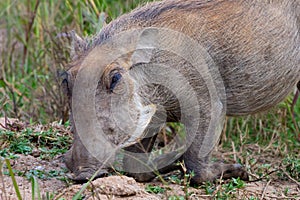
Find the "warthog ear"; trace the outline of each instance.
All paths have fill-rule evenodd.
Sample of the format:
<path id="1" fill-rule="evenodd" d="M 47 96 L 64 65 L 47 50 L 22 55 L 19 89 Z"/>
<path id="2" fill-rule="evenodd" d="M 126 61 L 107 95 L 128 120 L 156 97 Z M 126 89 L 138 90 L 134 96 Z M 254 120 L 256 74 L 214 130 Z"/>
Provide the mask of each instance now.
<path id="1" fill-rule="evenodd" d="M 154 49 L 156 49 L 158 45 L 158 30 L 154 28 L 147 28 L 143 30 L 139 36 L 137 43 L 136 49 L 134 53 L 132 54 L 131 61 L 133 65 L 139 63 L 149 63 L 152 57 Z"/>
<path id="2" fill-rule="evenodd" d="M 59 33 L 56 37 L 61 39 L 66 38 L 68 39 L 71 44 L 71 49 L 70 54 L 72 61 L 76 60 L 82 56 L 88 47 L 88 39 L 81 38 L 80 36 L 76 34 L 76 33 L 73 29 L 72 31 L 61 33 Z"/>
<path id="3" fill-rule="evenodd" d="M 146 131 L 145 131 L 151 120 L 156 111 L 156 105 L 152 104 L 146 106 L 144 106 L 141 111 L 140 116 L 137 123 L 136 128 L 134 132 L 131 136 L 126 142 L 123 146 L 124 147 L 129 146 L 136 143 L 140 140 L 143 139 L 146 133 Z"/>

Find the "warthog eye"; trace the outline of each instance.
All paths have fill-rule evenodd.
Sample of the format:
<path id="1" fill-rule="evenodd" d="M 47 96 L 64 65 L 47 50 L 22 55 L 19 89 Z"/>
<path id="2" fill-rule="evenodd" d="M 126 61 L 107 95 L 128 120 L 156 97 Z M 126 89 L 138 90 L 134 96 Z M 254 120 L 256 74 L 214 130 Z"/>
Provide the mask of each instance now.
<path id="1" fill-rule="evenodd" d="M 118 72 L 114 74 L 111 80 L 110 89 L 109 87 L 111 93 L 112 92 L 113 92 L 114 89 L 117 84 L 122 77 L 122 75 Z"/>

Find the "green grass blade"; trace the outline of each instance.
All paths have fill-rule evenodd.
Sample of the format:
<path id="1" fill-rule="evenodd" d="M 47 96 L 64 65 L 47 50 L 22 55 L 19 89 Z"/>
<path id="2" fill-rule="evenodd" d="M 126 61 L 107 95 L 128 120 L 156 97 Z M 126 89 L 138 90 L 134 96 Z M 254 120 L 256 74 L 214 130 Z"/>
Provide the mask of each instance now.
<path id="1" fill-rule="evenodd" d="M 84 191 L 88 186 L 91 182 L 93 180 L 94 180 L 98 173 L 99 173 L 100 169 L 98 170 L 97 170 L 91 178 L 90 178 L 88 182 L 84 184 L 82 188 L 81 188 L 79 192 L 75 193 L 77 194 L 72 198 L 72 200 L 76 200 L 80 199 L 82 194 Z"/>
<path id="2" fill-rule="evenodd" d="M 38 200 L 42 200 L 40 193 L 40 191 L 37 179 L 35 176 L 33 176 L 31 177 L 32 191 L 32 200 L 36 200 L 35 195 L 36 193 L 37 195 Z"/>
<path id="3" fill-rule="evenodd" d="M 36 199 L 35 198 L 35 188 L 34 179 L 35 178 L 31 177 L 31 181 L 32 193 L 32 200 Z"/>
<path id="4" fill-rule="evenodd" d="M 22 199 L 19 188 L 16 181 L 12 168 L 10 164 L 10 163 L 9 159 L 5 159 L 6 164 L 9 171 L 9 173 L 11 177 L 15 191 L 17 195 L 18 200 L 22 200 Z"/>

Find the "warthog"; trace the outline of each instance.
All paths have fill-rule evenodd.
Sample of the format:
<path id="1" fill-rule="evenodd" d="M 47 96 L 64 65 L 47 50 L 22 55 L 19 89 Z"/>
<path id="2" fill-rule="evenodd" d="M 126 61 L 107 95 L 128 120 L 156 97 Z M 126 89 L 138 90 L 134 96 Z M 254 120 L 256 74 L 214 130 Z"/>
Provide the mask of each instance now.
<path id="1" fill-rule="evenodd" d="M 266 110 L 283 100 L 293 89 L 300 80 L 300 35 L 299 30 L 300 0 L 255 0 L 251 1 L 241 0 L 166 0 L 148 4 L 120 17 L 104 27 L 93 39 L 82 39 L 73 33 L 73 60 L 67 72 L 68 76 L 63 82 L 72 103 L 74 99 L 74 84 L 80 70 L 92 65 L 97 65 L 101 66 L 102 73 L 98 80 L 95 95 L 95 107 L 97 119 L 104 133 L 112 143 L 119 144 L 115 136 L 127 131 L 130 136 L 132 127 L 142 126 L 140 130 L 144 132 L 152 128 L 152 132 L 158 131 L 164 122 L 182 122 L 186 128 L 186 138 L 187 148 L 182 155 L 175 158 L 184 160 L 188 172 L 194 171 L 193 182 L 198 183 L 222 177 L 226 178 L 237 177 L 247 180 L 248 176 L 244 169 L 239 164 L 210 163 L 209 159 L 214 143 L 205 143 L 205 137 L 219 137 L 217 127 L 220 126 L 225 115 L 232 116 L 248 115 Z M 101 47 L 109 44 L 109 39 L 113 43 L 114 37 L 123 32 L 135 29 L 139 30 L 137 36 L 143 39 L 131 38 L 139 45 L 143 46 L 159 45 L 165 41 L 170 41 L 172 47 L 185 48 L 180 37 L 183 35 L 199 44 L 199 50 L 196 46 L 184 50 L 193 50 L 187 56 L 201 54 L 206 60 L 217 95 L 214 100 L 205 78 L 192 63 L 173 52 L 162 49 L 149 49 L 138 53 L 127 53 L 104 66 Z M 105 165 L 105 160 L 96 159 L 87 149 L 78 133 L 78 127 L 74 119 L 74 107 L 72 107 L 70 120 L 73 125 L 74 140 L 72 147 L 65 157 L 67 167 L 73 172 L 74 180 L 81 181 L 91 177 L 96 171 L 102 168 L 98 173 L 99 177 L 108 171 L 109 166 Z M 156 136 L 146 132 L 143 137 L 137 142 L 124 147 L 128 152 L 140 153 L 151 151 Z M 135 173 L 134 169 L 141 164 L 125 154 L 122 167 L 139 181 L 147 181 L 154 177 L 154 172 Z M 131 119 L 126 122 L 128 127 L 118 127 L 118 121 L 111 114 L 117 104 L 121 108 L 123 104 L 129 105 L 128 115 Z M 172 73 L 157 73 L 148 63 L 169 66 L 183 76 L 188 84 L 184 85 L 182 79 L 177 77 Z M 174 90 L 164 85 L 146 82 L 153 77 L 165 77 L 166 82 L 178 82 Z M 171 38 L 175 35 L 162 34 L 165 40 L 159 39 L 159 29 L 165 34 L 168 29 L 178 33 L 178 38 Z M 199 150 L 206 145 L 207 149 L 204 155 L 199 154 Z M 164 163 L 164 156 L 157 159 L 158 163 Z M 188 128 L 197 122 L 197 129 Z M 140 85 L 143 81 L 150 84 Z M 183 108 L 185 103 L 190 106 Z M 167 169 L 167 168 L 157 169 L 163 171 Z M 192 89 L 185 90 L 188 86 Z M 137 135 L 142 137 L 142 132 Z M 112 98 L 116 104 L 112 104 Z"/>

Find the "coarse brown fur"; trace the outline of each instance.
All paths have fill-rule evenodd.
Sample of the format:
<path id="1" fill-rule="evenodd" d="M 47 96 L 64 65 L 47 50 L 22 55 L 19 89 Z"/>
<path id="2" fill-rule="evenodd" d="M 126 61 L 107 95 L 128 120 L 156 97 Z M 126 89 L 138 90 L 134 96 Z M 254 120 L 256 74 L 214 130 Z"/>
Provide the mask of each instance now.
<path id="1" fill-rule="evenodd" d="M 294 0 L 189 0 L 165 0 L 165 1 L 150 3 L 118 18 L 106 26 L 99 34 L 95 36 L 92 43 L 83 40 L 73 45 L 81 47 L 76 53 L 74 65 L 69 71 L 70 77 L 68 89 L 72 92 L 72 85 L 83 60 L 88 63 L 89 56 L 95 47 L 100 46 L 108 39 L 119 33 L 130 29 L 151 27 L 166 28 L 178 31 L 192 38 L 204 47 L 216 64 L 223 80 L 226 92 L 226 115 L 234 116 L 251 114 L 267 110 L 281 101 L 286 97 L 300 80 L 300 0 Z M 238 165 L 215 163 L 209 164 L 209 155 L 199 160 L 196 153 L 203 143 L 201 132 L 207 132 L 211 109 L 204 101 L 200 103 L 204 106 L 198 111 L 204 115 L 200 120 L 201 125 L 197 131 L 195 140 L 183 156 L 187 169 L 196 173 L 192 180 L 197 183 L 208 180 L 213 180 L 221 176 L 227 178 L 234 177 L 249 178 L 244 170 Z M 68 167 L 74 174 L 75 180 L 83 180 L 90 177 L 102 164 L 90 155 L 80 141 L 74 129 L 75 138 L 72 148 L 66 156 L 66 163 Z M 108 92 L 107 86 L 110 82 L 110 73 L 120 67 L 125 71 L 131 71 L 131 66 L 126 61 L 118 62 L 106 68 L 100 83 L 97 102 L 100 120 L 107 134 L 112 135 L 118 132 L 118 128 L 109 120 L 109 100 L 112 94 Z M 180 110 L 175 98 L 167 91 L 168 97 L 162 95 L 163 87 L 155 91 L 161 91 L 154 94 L 152 89 L 146 88 L 138 94 L 144 104 L 149 102 L 162 105 L 167 111 L 167 121 L 178 121 L 180 117 Z M 181 61 L 178 57 L 165 53 L 157 52 L 152 55 L 151 62 L 157 62 L 172 65 L 183 73 L 191 82 L 200 97 L 208 98 L 208 89 L 201 86 L 204 81 L 191 76 L 192 70 L 189 65 Z M 139 144 L 128 147 L 128 151 L 139 152 L 143 149 L 150 152 L 155 137 L 145 139 Z M 145 181 L 155 176 L 151 174 L 133 174 L 138 180 Z M 127 158 L 124 162 L 125 169 L 139 164 Z M 128 77 L 123 80 L 130 82 L 136 77 Z M 134 103 L 132 101 L 132 112 L 136 111 Z M 159 116 L 159 108 L 155 116 Z M 146 76 L 144 73 L 137 76 Z"/>

